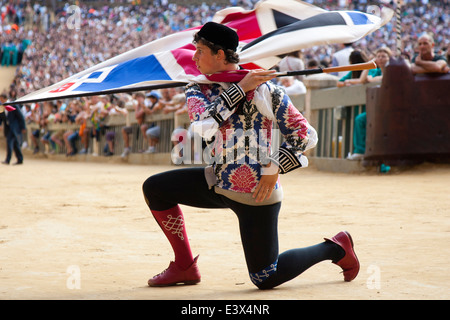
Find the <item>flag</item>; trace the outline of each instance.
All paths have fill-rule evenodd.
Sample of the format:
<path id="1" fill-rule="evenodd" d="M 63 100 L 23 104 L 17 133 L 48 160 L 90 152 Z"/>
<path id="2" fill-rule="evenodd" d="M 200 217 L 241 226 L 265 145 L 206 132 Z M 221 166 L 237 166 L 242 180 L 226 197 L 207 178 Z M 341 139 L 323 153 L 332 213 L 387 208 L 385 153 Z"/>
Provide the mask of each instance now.
<path id="1" fill-rule="evenodd" d="M 359 12 L 330 12 L 304 2 L 295 0 L 267 0 L 257 3 L 253 10 L 245 10 L 239 7 L 231 7 L 217 12 L 212 21 L 224 24 L 236 30 L 239 36 L 240 44 L 238 50 L 241 66 L 248 69 L 257 68 L 271 68 L 281 59 L 276 56 L 316 45 L 356 41 L 379 28 L 389 21 L 393 14 L 386 13 L 383 18 Z M 199 26 L 161 38 L 112 58 L 55 84 L 24 96 L 11 103 L 18 104 L 100 94 L 146 90 L 183 85 L 202 76 L 191 59 L 196 49 L 192 43 L 193 35 L 202 27 Z"/>
<path id="2" fill-rule="evenodd" d="M 241 52 L 241 57 L 245 61 L 248 57 L 257 61 L 267 56 L 267 47 L 271 48 L 270 55 L 274 56 L 318 45 L 327 45 L 337 43 L 352 43 L 375 31 L 388 22 L 393 17 L 393 11 L 388 8 L 383 8 L 381 17 L 365 13 L 354 11 L 335 11 L 318 14 L 307 19 L 298 21 L 277 29 L 262 36 L 244 46 Z"/>

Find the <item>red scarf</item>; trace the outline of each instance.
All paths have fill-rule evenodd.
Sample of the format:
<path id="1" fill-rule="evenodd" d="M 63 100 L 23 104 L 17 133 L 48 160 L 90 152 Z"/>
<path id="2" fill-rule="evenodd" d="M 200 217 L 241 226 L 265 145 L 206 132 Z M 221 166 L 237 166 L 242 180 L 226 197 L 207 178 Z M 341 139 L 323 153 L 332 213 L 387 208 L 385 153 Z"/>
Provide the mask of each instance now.
<path id="1" fill-rule="evenodd" d="M 217 73 L 210 75 L 205 75 L 207 79 L 213 82 L 221 82 L 234 83 L 238 82 L 244 78 L 245 76 L 249 71 L 250 70 L 246 70 L 242 69 L 243 70 L 226 71 Z"/>

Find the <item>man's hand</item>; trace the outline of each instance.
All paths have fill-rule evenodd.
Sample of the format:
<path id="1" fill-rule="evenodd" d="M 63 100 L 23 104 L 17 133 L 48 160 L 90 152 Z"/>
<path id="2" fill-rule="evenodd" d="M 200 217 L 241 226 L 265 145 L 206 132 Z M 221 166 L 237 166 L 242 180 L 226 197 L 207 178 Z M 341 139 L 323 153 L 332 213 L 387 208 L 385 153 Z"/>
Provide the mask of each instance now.
<path id="1" fill-rule="evenodd" d="M 416 58 L 414 64 L 413 62 L 412 69 L 413 73 L 417 74 L 420 73 L 447 73 L 449 72 L 449 68 L 446 62 L 447 61 L 442 60 L 434 61 L 425 60 L 421 57 L 420 53 Z"/>
<path id="2" fill-rule="evenodd" d="M 260 85 L 265 82 L 269 81 L 277 76 L 275 74 L 276 70 L 270 70 L 258 69 L 256 70 L 250 70 L 247 74 L 238 84 L 242 89 L 245 92 L 247 92 L 255 89 Z"/>
<path id="3" fill-rule="evenodd" d="M 263 169 L 263 173 L 261 176 L 259 183 L 256 188 L 253 194 L 253 199 L 254 197 L 256 202 L 261 202 L 271 197 L 271 195 L 278 180 L 279 169 L 276 167 L 271 168 L 271 163 Z M 270 174 L 264 174 L 264 172 L 268 173 Z"/>

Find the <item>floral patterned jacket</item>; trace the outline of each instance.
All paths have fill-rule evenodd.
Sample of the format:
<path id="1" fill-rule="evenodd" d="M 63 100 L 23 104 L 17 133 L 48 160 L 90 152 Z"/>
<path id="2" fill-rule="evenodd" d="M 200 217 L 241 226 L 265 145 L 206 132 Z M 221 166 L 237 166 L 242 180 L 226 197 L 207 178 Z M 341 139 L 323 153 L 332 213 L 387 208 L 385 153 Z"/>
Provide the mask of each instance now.
<path id="1" fill-rule="evenodd" d="M 201 121 L 207 118 L 213 118 L 219 125 L 219 130 L 212 140 L 207 142 L 207 147 L 214 161 L 213 167 L 218 187 L 228 190 L 243 193 L 251 193 L 255 190 L 262 173 L 262 168 L 270 162 L 274 163 L 279 167 L 281 175 L 302 166 L 301 156 L 309 142 L 309 125 L 307 121 L 293 104 L 283 88 L 267 81 L 268 88 L 272 99 L 272 109 L 276 123 L 276 127 L 273 120 L 259 112 L 254 98 L 255 90 L 246 94 L 237 84 L 233 84 L 226 90 L 219 84 L 204 84 L 190 83 L 185 90 L 189 116 L 191 122 Z M 279 131 L 285 139 L 275 152 L 271 151 L 271 141 L 276 129 Z M 279 180 L 276 187 L 280 187 Z"/>

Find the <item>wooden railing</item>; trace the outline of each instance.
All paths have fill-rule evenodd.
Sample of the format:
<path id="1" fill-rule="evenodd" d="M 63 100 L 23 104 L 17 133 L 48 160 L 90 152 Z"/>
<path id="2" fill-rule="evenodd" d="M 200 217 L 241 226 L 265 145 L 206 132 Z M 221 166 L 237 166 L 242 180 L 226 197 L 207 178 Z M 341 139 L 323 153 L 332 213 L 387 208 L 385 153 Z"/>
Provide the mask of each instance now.
<path id="1" fill-rule="evenodd" d="M 342 159 L 352 152 L 353 146 L 353 134 L 354 120 L 356 116 L 365 110 L 367 88 L 375 86 L 379 84 L 357 85 L 339 88 L 335 87 L 325 87 L 333 83 L 323 82 L 307 83 L 308 87 L 309 102 L 305 108 L 305 112 L 310 114 L 306 116 L 318 132 L 319 140 L 317 146 L 313 150 L 313 157 L 324 158 Z"/>
<path id="2" fill-rule="evenodd" d="M 124 141 L 122 137 L 122 128 L 128 124 L 132 127 L 132 132 L 129 139 L 131 152 L 136 153 L 143 152 L 148 147 L 146 139 L 143 135 L 133 113 L 135 112 L 130 110 L 127 115 L 110 115 L 103 121 L 100 135 L 98 141 L 89 134 L 88 137 L 89 154 L 103 155 L 103 150 L 106 144 L 106 133 L 113 132 L 115 137 L 114 142 L 114 155 L 121 155 L 124 149 Z M 181 127 L 187 128 L 189 121 L 187 114 L 176 115 L 173 113 L 159 113 L 146 117 L 146 123 L 154 123 L 161 128 L 160 138 L 157 149 L 157 153 L 169 153 L 172 149 L 171 136 L 174 128 Z M 45 132 L 66 132 L 69 130 L 77 130 L 81 127 L 75 124 L 61 123 L 49 123 L 45 129 Z M 34 130 L 40 129 L 38 124 L 34 123 L 27 124 L 28 143 L 31 149 L 30 141 L 32 141 L 30 136 Z M 61 154 L 65 154 L 67 150 L 64 145 L 61 147 L 57 146 L 56 153 Z M 41 141 L 42 135 L 40 135 L 39 144 L 39 149 L 43 151 L 45 147 Z M 79 139 L 76 143 L 77 149 L 80 150 L 84 147 Z M 92 130 L 92 125 L 88 120 L 87 129 Z"/>

